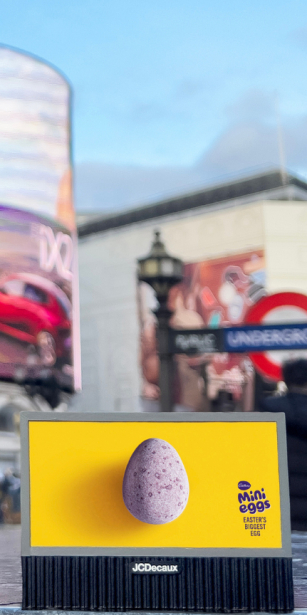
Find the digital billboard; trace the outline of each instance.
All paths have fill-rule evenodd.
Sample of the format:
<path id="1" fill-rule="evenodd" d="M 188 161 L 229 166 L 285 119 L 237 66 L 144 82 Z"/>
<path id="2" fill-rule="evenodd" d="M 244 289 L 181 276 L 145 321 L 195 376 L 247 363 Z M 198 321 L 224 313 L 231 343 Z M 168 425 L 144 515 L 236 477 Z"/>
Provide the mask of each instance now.
<path id="1" fill-rule="evenodd" d="M 290 517 L 286 452 L 285 421 L 282 413 L 72 413 L 29 412 L 21 414 L 22 474 L 22 547 L 23 609 L 52 609 L 118 612 L 226 612 L 291 612 L 293 605 Z"/>
<path id="2" fill-rule="evenodd" d="M 75 215 L 73 205 L 70 118 L 71 93 L 69 84 L 59 72 L 43 61 L 10 48 L 0 47 L 0 378 L 22 381 L 28 378 L 38 378 L 47 373 L 54 377 L 61 388 L 72 390 L 80 388 L 80 361 L 76 235 Z"/>

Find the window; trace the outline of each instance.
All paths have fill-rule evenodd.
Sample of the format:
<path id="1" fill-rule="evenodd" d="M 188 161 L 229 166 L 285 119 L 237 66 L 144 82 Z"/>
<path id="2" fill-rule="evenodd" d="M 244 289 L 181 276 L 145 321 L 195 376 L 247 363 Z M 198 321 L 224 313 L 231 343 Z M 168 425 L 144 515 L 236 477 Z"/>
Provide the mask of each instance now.
<path id="1" fill-rule="evenodd" d="M 33 284 L 26 283 L 24 289 L 24 291 L 23 296 L 28 299 L 29 299 L 38 303 L 46 303 L 48 302 L 48 298 L 46 293 L 41 289 L 36 286 L 32 285 Z"/>

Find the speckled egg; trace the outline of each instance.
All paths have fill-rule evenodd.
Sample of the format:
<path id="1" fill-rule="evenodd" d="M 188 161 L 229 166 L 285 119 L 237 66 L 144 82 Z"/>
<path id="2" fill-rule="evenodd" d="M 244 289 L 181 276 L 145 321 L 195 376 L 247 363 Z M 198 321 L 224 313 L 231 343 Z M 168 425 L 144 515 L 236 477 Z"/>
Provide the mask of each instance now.
<path id="1" fill-rule="evenodd" d="M 164 440 L 156 438 L 152 438 L 144 441 L 135 449 L 128 463 L 123 480 L 123 497 L 125 505 L 131 514 L 139 520 L 151 524 L 162 524 L 171 522 L 178 517 L 186 507 L 189 495 L 189 486 L 188 477 L 182 461 L 174 447 Z"/>

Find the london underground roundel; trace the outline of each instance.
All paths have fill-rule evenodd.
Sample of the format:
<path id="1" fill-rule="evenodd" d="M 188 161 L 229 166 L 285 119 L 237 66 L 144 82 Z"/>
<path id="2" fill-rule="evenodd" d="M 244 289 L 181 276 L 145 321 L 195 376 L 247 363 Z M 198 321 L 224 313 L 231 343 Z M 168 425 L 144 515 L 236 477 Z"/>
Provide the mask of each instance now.
<path id="1" fill-rule="evenodd" d="M 280 292 L 263 298 L 253 306 L 248 312 L 245 318 L 245 324 L 263 324 L 261 325 L 303 323 L 307 322 L 307 296 L 294 292 Z M 248 353 L 256 369 L 262 374 L 274 380 L 278 381 L 282 379 L 282 363 L 287 360 L 301 356 L 307 357 L 307 350 L 274 350 L 256 353 Z"/>

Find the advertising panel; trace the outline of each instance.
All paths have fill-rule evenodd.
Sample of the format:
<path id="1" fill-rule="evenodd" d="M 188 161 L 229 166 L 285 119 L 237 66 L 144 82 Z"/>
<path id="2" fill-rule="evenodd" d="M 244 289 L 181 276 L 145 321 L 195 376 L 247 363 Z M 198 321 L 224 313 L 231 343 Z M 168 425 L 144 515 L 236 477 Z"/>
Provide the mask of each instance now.
<path id="1" fill-rule="evenodd" d="M 281 526 L 276 423 L 270 422 L 190 422 L 118 422 L 84 423 L 31 421 L 29 435 L 31 478 L 30 486 L 31 524 L 31 547 L 108 547 L 177 548 L 179 535 L 181 548 L 281 548 Z M 80 501 L 80 483 L 87 478 L 87 496 L 82 505 Z M 237 486 L 243 479 L 248 479 L 249 487 Z M 263 454 L 255 463 L 260 446 Z M 57 457 L 54 459 L 54 445 L 57 441 Z M 256 515 L 257 521 L 251 523 L 249 517 Z M 65 491 L 68 475 L 70 488 Z M 80 476 L 80 462 L 82 466 L 83 480 Z M 65 475 L 60 474 L 65 463 Z"/>
<path id="2" fill-rule="evenodd" d="M 148 413 L 68 413 L 31 413 L 21 414 L 22 465 L 22 537 L 23 609 L 52 608 L 105 611 L 226 612 L 290 612 L 293 601 L 290 520 L 286 453 L 285 420 L 281 413 Z M 212 606 L 212 595 L 217 599 Z"/>
<path id="3" fill-rule="evenodd" d="M 265 263 L 263 250 L 255 250 L 245 253 L 184 265 L 184 281 L 170 291 L 169 306 L 174 312 L 170 325 L 176 329 L 192 330 L 235 325 L 243 323 L 248 310 L 260 299 L 266 295 L 265 284 Z M 252 397 L 252 364 L 247 354 L 211 353 L 206 352 L 192 357 L 183 353 L 175 356 L 174 401 L 178 409 L 189 409 L 193 411 L 219 410 L 223 404 L 229 409 L 251 409 Z M 152 290 L 145 283 L 140 286 L 141 354 L 141 366 L 143 377 L 142 399 L 154 401 L 159 399 L 158 376 L 158 362 L 155 333 L 156 321 L 152 311 L 155 306 L 155 298 Z"/>
<path id="4" fill-rule="evenodd" d="M 76 237 L 76 231 L 72 192 L 72 170 L 70 140 L 70 87 L 64 77 L 56 70 L 42 61 L 9 48 L 0 47 L 0 377 L 19 381 L 50 375 L 55 378 L 60 387 L 71 390 L 80 388 L 80 364 Z"/>
<path id="5" fill-rule="evenodd" d="M 72 274 L 73 241 L 69 232 L 60 224 L 24 210 L 0 206 L 0 369 L 0 374 L 3 378 L 21 382 L 29 378 L 37 379 L 52 370 L 60 387 L 70 389 L 73 385 L 72 322 Z M 61 243 L 65 250 L 52 250 L 52 246 L 56 246 Z"/>

